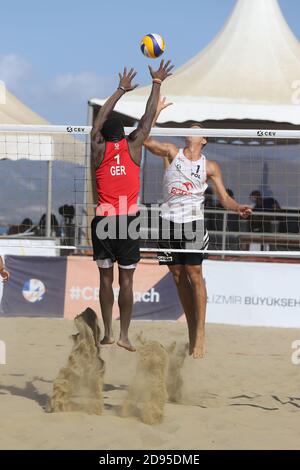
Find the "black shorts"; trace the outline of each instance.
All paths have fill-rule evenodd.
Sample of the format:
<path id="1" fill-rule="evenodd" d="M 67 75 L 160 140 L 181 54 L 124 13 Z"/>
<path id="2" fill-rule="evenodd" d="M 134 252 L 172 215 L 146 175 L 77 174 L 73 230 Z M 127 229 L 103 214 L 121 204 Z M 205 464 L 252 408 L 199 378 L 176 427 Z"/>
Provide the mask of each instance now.
<path id="1" fill-rule="evenodd" d="M 166 249 L 166 251 L 158 253 L 158 260 L 160 265 L 201 265 L 206 256 L 204 253 L 190 253 L 188 250 L 208 250 L 209 236 L 203 220 L 199 220 L 187 223 L 180 224 L 164 220 L 160 217 L 159 226 L 159 238 L 158 247 L 161 249 Z M 188 251 L 184 253 L 168 252 L 168 249 L 183 249 Z"/>
<path id="2" fill-rule="evenodd" d="M 123 215 L 121 216 L 96 216 L 92 221 L 91 226 L 93 250 L 93 258 L 95 261 L 107 259 L 110 259 L 113 263 L 117 261 L 120 266 L 129 266 L 137 264 L 140 259 L 140 238 L 139 233 L 140 229 L 139 224 L 139 214 L 132 216 Z"/>

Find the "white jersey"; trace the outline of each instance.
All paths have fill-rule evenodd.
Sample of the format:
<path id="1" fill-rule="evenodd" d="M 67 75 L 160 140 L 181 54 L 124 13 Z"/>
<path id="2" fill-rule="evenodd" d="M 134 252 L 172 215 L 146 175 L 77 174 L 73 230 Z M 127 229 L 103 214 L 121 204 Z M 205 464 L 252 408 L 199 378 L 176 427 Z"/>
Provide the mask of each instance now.
<path id="1" fill-rule="evenodd" d="M 206 157 L 202 154 L 198 160 L 193 161 L 185 157 L 183 149 L 179 149 L 179 152 L 165 172 L 163 183 L 164 187 L 164 202 L 161 207 L 161 214 L 162 218 L 178 223 L 185 223 L 200 219 L 204 219 L 204 194 L 207 188 Z"/>

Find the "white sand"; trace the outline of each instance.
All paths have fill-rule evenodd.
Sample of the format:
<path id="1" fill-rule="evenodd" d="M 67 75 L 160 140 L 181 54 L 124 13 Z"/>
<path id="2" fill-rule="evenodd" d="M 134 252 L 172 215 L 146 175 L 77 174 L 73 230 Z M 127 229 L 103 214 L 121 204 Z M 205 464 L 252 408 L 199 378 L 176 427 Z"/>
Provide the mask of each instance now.
<path id="1" fill-rule="evenodd" d="M 44 408 L 52 389 L 52 382 L 61 366 L 65 364 L 71 345 L 68 335 L 73 332 L 73 323 L 67 320 L 15 318 L 0 318 L 0 339 L 7 343 L 7 365 L 0 365 L 0 418 L 1 426 L 0 449 L 9 449 L 300 449 L 300 367 L 291 363 L 291 342 L 300 338 L 300 331 L 265 328 L 249 328 L 207 325 L 207 354 L 204 360 L 187 359 L 183 370 L 184 382 L 183 399 L 181 404 L 166 403 L 164 423 L 154 426 L 145 425 L 134 418 L 120 418 L 117 414 L 135 370 L 136 356 L 115 346 L 103 348 L 103 357 L 106 362 L 106 369 L 104 393 L 105 410 L 103 416 L 93 416 L 82 413 L 46 414 Z M 133 339 L 142 329 L 146 338 L 167 345 L 174 339 L 180 343 L 186 342 L 186 324 L 161 322 L 133 322 L 131 329 Z"/>

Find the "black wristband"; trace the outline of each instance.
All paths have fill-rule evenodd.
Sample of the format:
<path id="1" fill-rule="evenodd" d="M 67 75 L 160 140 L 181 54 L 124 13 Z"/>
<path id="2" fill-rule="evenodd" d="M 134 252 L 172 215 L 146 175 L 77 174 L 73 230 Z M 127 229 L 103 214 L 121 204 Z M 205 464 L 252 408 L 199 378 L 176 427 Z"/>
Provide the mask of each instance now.
<path id="1" fill-rule="evenodd" d="M 126 89 L 122 86 L 118 86 L 118 89 L 122 90 L 122 92 L 123 90 L 125 94 L 126 93 Z"/>

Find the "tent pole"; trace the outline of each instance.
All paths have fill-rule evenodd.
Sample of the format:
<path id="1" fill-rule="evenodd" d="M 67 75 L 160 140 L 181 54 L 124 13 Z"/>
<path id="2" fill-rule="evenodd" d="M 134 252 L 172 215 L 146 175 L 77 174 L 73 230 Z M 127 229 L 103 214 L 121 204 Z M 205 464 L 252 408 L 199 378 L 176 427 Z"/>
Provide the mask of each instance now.
<path id="1" fill-rule="evenodd" d="M 50 238 L 51 236 L 51 222 L 52 202 L 52 166 L 53 164 L 51 160 L 48 160 L 48 174 L 47 195 L 47 203 L 46 220 L 46 224 L 45 228 L 46 228 L 45 234 L 46 238 Z"/>

